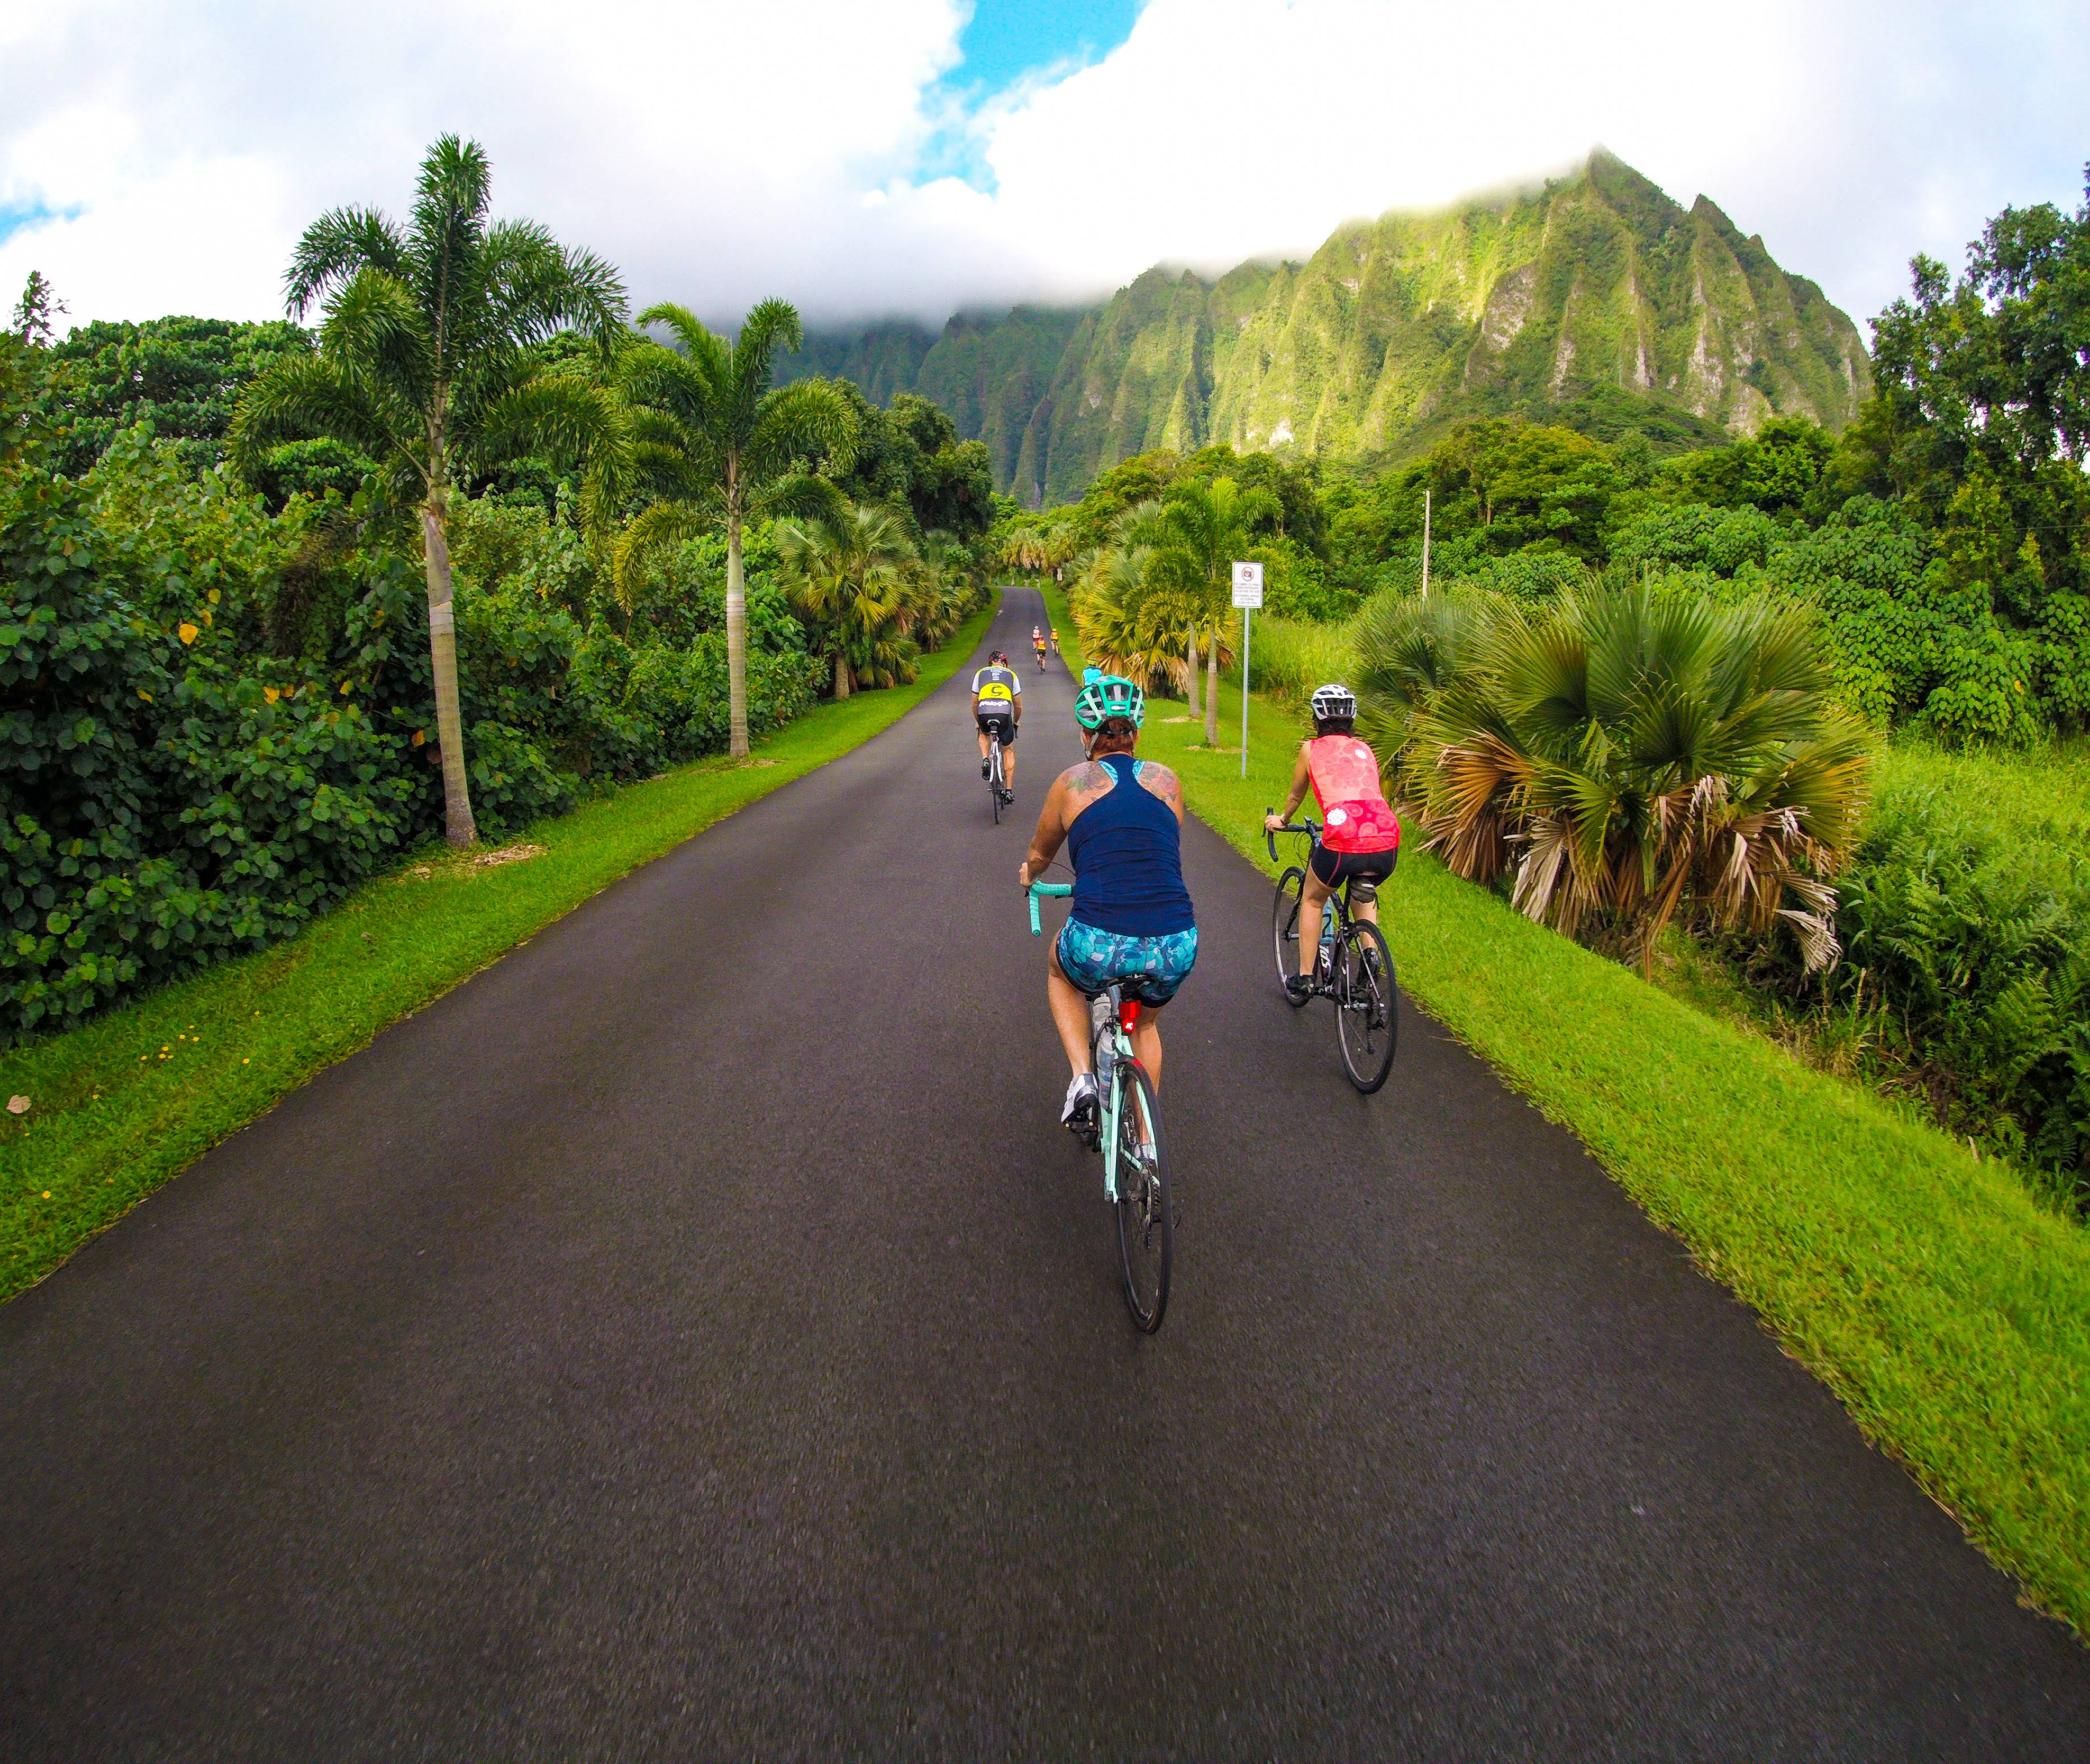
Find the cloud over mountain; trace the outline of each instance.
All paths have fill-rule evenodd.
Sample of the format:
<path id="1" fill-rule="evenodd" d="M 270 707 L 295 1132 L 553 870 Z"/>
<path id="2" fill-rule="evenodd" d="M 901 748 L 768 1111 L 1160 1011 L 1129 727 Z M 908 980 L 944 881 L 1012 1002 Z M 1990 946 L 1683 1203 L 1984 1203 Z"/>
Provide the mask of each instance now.
<path id="1" fill-rule="evenodd" d="M 2071 196 L 2082 154 L 2079 94 L 2090 78 L 2090 17 L 2030 0 L 1982 7 L 1765 0 L 1742 28 L 1728 10 L 1615 0 L 1581 8 L 1512 0 L 1477 13 L 1386 0 L 1149 0 L 1127 39 L 1091 64 L 1056 67 L 956 110 L 961 0 L 772 0 L 763 6 L 609 0 L 580 11 L 535 0 L 303 9 L 239 0 L 191 9 L 115 0 L 51 6 L 0 0 L 0 289 L 41 267 L 83 319 L 187 310 L 256 317 L 278 312 L 282 264 L 299 229 L 323 207 L 351 200 L 403 207 L 421 148 L 447 128 L 479 136 L 496 159 L 497 200 L 616 258 L 641 299 L 673 295 L 722 316 L 776 291 L 823 319 L 1106 292 L 1159 258 L 1215 268 L 1257 254 L 1307 252 L 1340 221 L 1563 167 L 1600 140 L 1685 202 L 1705 190 L 1776 254 L 1861 315 L 1899 291 L 1912 249 L 1951 256 L 2002 202 Z"/>

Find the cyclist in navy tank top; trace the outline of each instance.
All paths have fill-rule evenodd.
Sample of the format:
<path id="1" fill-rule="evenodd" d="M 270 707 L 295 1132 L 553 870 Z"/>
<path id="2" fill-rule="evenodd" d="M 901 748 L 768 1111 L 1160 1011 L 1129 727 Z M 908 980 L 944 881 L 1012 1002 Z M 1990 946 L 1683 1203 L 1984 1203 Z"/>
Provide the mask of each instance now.
<path id="1" fill-rule="evenodd" d="M 1075 876 L 1069 917 L 1054 944 L 1048 965 L 1048 1002 L 1072 1070 L 1062 1121 L 1073 1125 L 1095 1106 L 1086 1000 L 1116 983 L 1145 1006 L 1132 1030 L 1136 1054 L 1158 1088 L 1162 1052 L 1158 1018 L 1195 962 L 1197 940 L 1194 913 L 1180 866 L 1182 788 L 1170 768 L 1133 756 L 1144 709 L 1143 692 L 1131 682 L 1090 671 L 1076 703 L 1089 761 L 1061 773 L 1049 792 L 1019 879 L 1026 889 L 1065 843 Z"/>

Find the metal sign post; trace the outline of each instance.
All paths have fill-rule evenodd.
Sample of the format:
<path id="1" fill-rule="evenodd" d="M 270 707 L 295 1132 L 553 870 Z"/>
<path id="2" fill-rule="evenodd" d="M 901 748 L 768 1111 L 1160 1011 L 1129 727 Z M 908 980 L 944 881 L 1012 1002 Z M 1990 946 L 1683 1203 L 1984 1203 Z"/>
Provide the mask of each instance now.
<path id="1" fill-rule="evenodd" d="M 1241 776 L 1245 780 L 1247 768 L 1249 672 L 1250 611 L 1263 604 L 1263 566 L 1259 562 L 1235 561 L 1232 566 L 1232 604 L 1243 610 L 1243 641 L 1241 660 L 1241 712 L 1242 719 Z"/>

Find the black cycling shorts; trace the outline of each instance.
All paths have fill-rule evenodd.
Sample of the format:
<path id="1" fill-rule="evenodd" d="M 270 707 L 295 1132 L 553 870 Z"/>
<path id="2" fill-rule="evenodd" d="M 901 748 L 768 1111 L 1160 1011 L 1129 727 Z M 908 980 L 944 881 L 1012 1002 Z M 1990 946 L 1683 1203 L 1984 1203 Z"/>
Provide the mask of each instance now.
<path id="1" fill-rule="evenodd" d="M 1018 726 L 1013 716 L 981 712 L 975 716 L 978 728 L 983 734 L 999 734 L 1001 743 L 1005 748 L 1016 743 Z"/>
<path id="2" fill-rule="evenodd" d="M 1309 862 L 1316 879 L 1331 890 L 1358 880 L 1375 884 L 1387 880 L 1395 871 L 1399 848 L 1370 853 L 1338 853 L 1316 841 Z"/>

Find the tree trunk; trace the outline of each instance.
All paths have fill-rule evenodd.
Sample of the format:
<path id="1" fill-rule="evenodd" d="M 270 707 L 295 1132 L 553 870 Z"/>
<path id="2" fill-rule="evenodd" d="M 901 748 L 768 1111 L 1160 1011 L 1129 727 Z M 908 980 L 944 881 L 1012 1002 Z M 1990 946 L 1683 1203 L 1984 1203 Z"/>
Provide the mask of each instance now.
<path id="1" fill-rule="evenodd" d="M 837 649 L 834 659 L 834 695 L 836 700 L 846 699 L 851 694 L 851 673 L 845 653 Z"/>
<path id="2" fill-rule="evenodd" d="M 1205 708 L 1205 741 L 1207 747 L 1216 746 L 1218 740 L 1218 702 L 1219 634 L 1215 624 L 1208 652 L 1206 692 Z"/>
<path id="3" fill-rule="evenodd" d="M 741 520 L 738 510 L 729 510 L 727 523 L 728 551 L 725 605 L 729 704 L 729 755 L 734 759 L 745 759 L 750 753 L 746 683 L 746 622 Z"/>
<path id="4" fill-rule="evenodd" d="M 1187 661 L 1185 682 L 1189 713 L 1193 719 L 1200 714 L 1199 699 L 1199 649 L 1195 628 L 1192 626 L 1188 639 Z"/>
<path id="5" fill-rule="evenodd" d="M 476 831 L 470 801 L 458 691 L 453 600 L 454 579 L 440 507 L 431 500 L 422 509 L 432 673 L 440 756 L 445 790 L 446 839 L 452 847 L 467 847 L 476 841 Z"/>

